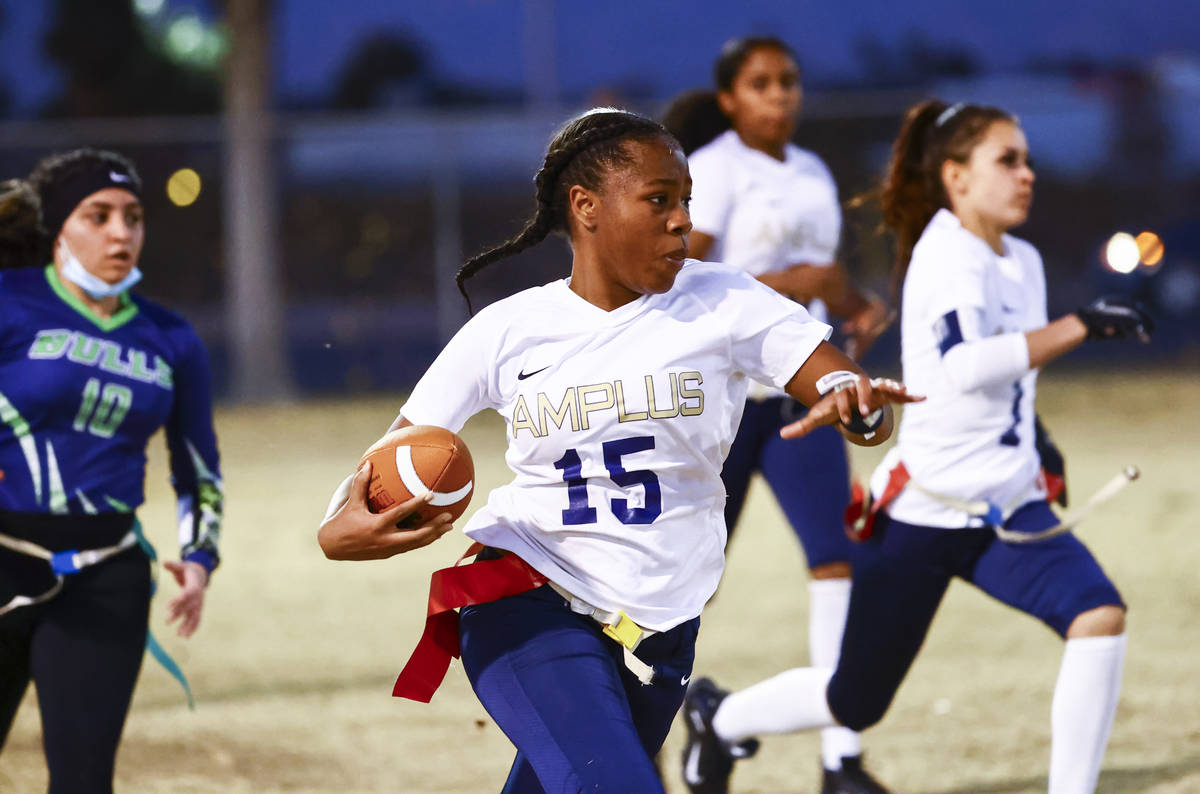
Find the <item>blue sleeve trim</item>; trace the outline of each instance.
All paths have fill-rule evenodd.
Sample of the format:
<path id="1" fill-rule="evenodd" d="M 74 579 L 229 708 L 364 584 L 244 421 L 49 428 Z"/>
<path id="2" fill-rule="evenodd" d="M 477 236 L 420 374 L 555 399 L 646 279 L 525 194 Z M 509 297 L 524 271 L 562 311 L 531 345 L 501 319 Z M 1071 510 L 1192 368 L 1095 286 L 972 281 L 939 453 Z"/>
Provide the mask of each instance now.
<path id="1" fill-rule="evenodd" d="M 957 310 L 952 310 L 941 317 L 934 324 L 934 333 L 938 340 L 939 353 L 944 357 L 948 351 L 958 344 L 964 341 L 958 317 Z"/>
<path id="2" fill-rule="evenodd" d="M 219 563 L 217 556 L 209 550 L 205 549 L 197 549 L 184 556 L 183 560 L 201 564 L 210 575 L 215 570 Z"/>

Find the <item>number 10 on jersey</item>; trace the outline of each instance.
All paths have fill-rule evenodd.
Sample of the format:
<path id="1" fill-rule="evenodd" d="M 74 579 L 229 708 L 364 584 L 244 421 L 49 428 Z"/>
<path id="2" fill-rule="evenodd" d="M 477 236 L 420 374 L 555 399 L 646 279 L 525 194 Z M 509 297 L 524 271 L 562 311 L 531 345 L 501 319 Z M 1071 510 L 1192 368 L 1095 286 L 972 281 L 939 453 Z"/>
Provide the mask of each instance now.
<path id="1" fill-rule="evenodd" d="M 111 438 L 131 407 L 133 395 L 131 389 L 123 385 L 112 383 L 102 384 L 97 378 L 90 378 L 86 383 L 79 411 L 73 425 L 75 430 L 81 432 L 85 431 L 102 438 Z"/>
<path id="2" fill-rule="evenodd" d="M 661 514 L 661 493 L 657 476 L 649 470 L 627 471 L 622 464 L 623 456 L 654 449 L 656 440 L 651 436 L 636 436 L 604 442 L 602 446 L 603 460 L 613 482 L 621 488 L 642 487 L 645 498 L 643 507 L 630 507 L 627 499 L 615 498 L 610 500 L 610 511 L 622 524 L 650 524 Z M 597 523 L 597 509 L 589 505 L 587 478 L 582 477 L 582 460 L 578 451 L 571 447 L 553 466 L 563 472 L 563 478 L 567 485 L 569 507 L 562 511 L 563 525 L 576 525 Z"/>

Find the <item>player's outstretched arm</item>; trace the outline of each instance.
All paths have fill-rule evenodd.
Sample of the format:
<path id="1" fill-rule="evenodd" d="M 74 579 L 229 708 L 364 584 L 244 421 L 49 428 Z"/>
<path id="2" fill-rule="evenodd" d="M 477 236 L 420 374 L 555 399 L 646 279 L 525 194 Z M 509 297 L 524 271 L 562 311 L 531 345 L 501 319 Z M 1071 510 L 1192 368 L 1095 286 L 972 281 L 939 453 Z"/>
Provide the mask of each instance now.
<path id="1" fill-rule="evenodd" d="M 1039 368 L 1088 341 L 1136 339 L 1144 344 L 1150 343 L 1155 327 L 1154 320 L 1140 303 L 1126 297 L 1101 297 L 1050 323 L 1043 328 L 1026 333 L 1031 368 Z"/>
<path id="2" fill-rule="evenodd" d="M 340 486 L 318 531 L 318 541 L 327 558 L 334 560 L 349 560 L 353 561 L 383 559 L 428 545 L 452 529 L 450 513 L 439 514 L 430 524 L 413 529 L 399 529 L 397 523 L 427 503 L 433 496 L 432 492 L 411 499 L 379 513 L 373 513 L 368 509 L 367 498 L 372 464 L 368 461 Z"/>
<path id="3" fill-rule="evenodd" d="M 891 405 L 920 401 L 925 397 L 909 394 L 903 384 L 889 379 L 871 379 L 847 356 L 831 344 L 823 341 L 787 384 L 786 389 L 789 395 L 811 407 L 804 418 L 781 429 L 781 436 L 788 439 L 800 437 L 823 425 L 834 424 L 847 439 L 860 446 L 873 446 L 885 442 L 890 436 L 895 425 Z"/>

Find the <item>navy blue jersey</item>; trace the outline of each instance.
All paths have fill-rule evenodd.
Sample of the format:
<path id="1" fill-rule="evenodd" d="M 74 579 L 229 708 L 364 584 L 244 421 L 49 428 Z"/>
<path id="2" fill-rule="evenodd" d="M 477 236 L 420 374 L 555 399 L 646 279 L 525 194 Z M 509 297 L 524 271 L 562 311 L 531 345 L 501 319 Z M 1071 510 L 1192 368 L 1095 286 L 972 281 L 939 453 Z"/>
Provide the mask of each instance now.
<path id="1" fill-rule="evenodd" d="M 178 496 L 179 531 L 183 558 L 215 567 L 223 500 L 217 448 L 211 413 L 210 380 L 206 351 L 186 320 L 139 296 L 122 294 L 120 309 L 107 321 L 95 315 L 64 288 L 52 266 L 0 272 L 0 509 L 20 512 L 74 514 L 134 511 L 143 501 L 147 441 L 160 428 L 164 428 L 170 454 L 171 480 Z"/>

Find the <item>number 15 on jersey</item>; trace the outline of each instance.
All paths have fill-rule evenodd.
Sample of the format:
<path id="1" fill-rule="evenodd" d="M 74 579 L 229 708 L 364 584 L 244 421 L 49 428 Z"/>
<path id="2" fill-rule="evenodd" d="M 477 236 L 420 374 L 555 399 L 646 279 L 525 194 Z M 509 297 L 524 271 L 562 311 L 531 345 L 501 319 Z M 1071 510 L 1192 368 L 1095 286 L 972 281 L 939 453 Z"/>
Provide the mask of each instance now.
<path id="1" fill-rule="evenodd" d="M 627 471 L 623 465 L 622 457 L 655 448 L 654 436 L 636 436 L 604 442 L 601 446 L 604 463 L 613 482 L 621 488 L 641 487 L 644 492 L 644 507 L 630 507 L 627 498 L 612 498 L 609 505 L 612 514 L 623 524 L 650 524 L 661 514 L 661 493 L 657 476 L 652 471 L 644 470 Z M 563 472 L 563 479 L 567 483 L 568 507 L 562 511 L 563 525 L 569 525 L 597 523 L 597 508 L 589 506 L 588 480 L 582 476 L 582 459 L 577 449 L 571 447 L 553 466 Z"/>

